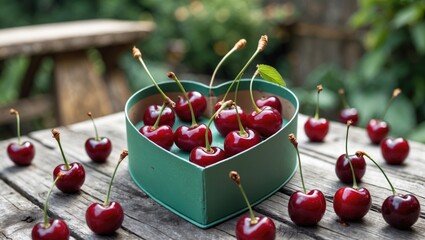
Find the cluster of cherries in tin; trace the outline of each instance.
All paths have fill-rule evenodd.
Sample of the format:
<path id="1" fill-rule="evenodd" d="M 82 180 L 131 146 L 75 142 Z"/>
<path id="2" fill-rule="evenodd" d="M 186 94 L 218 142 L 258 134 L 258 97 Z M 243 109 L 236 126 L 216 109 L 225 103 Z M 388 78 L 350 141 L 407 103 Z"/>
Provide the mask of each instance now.
<path id="1" fill-rule="evenodd" d="M 340 113 L 341 121 L 345 122 L 347 126 L 345 153 L 338 158 L 335 165 L 335 172 L 340 181 L 347 183 L 352 183 L 353 187 L 343 187 L 337 190 L 333 199 L 333 207 L 336 214 L 342 221 L 356 221 L 362 219 L 368 212 L 372 203 L 372 198 L 370 193 L 366 188 L 358 186 L 358 183 L 365 174 L 366 170 L 366 164 L 365 157 L 374 163 L 382 173 L 389 184 L 393 195 L 386 198 L 381 206 L 381 212 L 384 219 L 389 225 L 399 229 L 408 229 L 418 220 L 420 213 L 420 204 L 417 198 L 412 194 L 401 194 L 397 193 L 385 172 L 368 154 L 363 151 L 358 151 L 350 155 L 348 152 L 348 137 L 349 127 L 357 123 L 358 119 L 357 109 L 348 107 L 344 98 L 343 100 L 345 107 Z M 299 162 L 303 192 L 298 191 L 293 193 L 289 201 L 288 211 L 292 221 L 299 225 L 306 225 L 308 226 L 317 224 L 325 213 L 326 203 L 323 193 L 316 189 L 307 193 L 302 176 L 301 162 Z M 383 120 L 371 119 L 368 124 L 367 132 L 370 139 L 373 144 L 380 144 L 383 157 L 388 164 L 401 164 L 407 157 L 409 150 L 408 142 L 403 138 L 392 139 L 387 137 L 389 130 L 389 125 Z M 329 129 L 329 121 L 324 118 L 320 118 L 318 113 L 319 93 L 323 90 L 320 84 L 317 88 L 317 102 L 316 113 L 314 117 L 309 117 L 304 126 L 305 133 L 311 142 L 322 142 L 327 134 Z M 384 115 L 392 101 L 401 93 L 400 89 L 395 89 L 393 93 L 392 97 L 385 110 Z M 294 136 L 290 134 L 289 139 L 297 149 L 298 144 Z M 340 90 L 340 95 L 344 96 L 343 90 Z"/>
<path id="2" fill-rule="evenodd" d="M 44 221 L 36 224 L 32 230 L 32 239 L 36 240 L 53 239 L 69 239 L 70 235 L 69 229 L 65 221 L 61 219 L 49 219 L 47 214 L 48 208 L 48 200 L 55 185 L 62 193 L 73 194 L 80 190 L 85 181 L 86 173 L 85 169 L 81 163 L 77 162 L 68 163 L 67 159 L 62 148 L 60 137 L 60 132 L 56 129 L 52 129 L 52 136 L 57 142 L 63 159 L 63 163 L 56 166 L 53 171 L 53 178 L 54 182 L 48 192 L 44 205 Z M 119 165 L 128 154 L 125 149 L 121 154 L 110 182 L 105 201 L 102 203 L 93 203 L 87 208 L 85 217 L 87 225 L 94 233 L 104 235 L 114 233 L 117 229 L 121 227 L 124 217 L 123 209 L 119 203 L 114 201 L 109 201 L 112 182 Z M 11 108 L 10 113 L 16 116 L 18 133 L 18 142 L 9 144 L 7 150 L 9 158 L 18 166 L 27 166 L 31 164 L 35 155 L 35 147 L 31 142 L 27 141 L 21 143 L 20 134 L 20 118 L 17 110 Z M 97 129 L 91 113 L 86 113 L 92 121 L 95 131 L 95 137 L 91 137 L 86 140 L 84 145 L 87 154 L 93 162 L 100 163 L 106 162 L 112 150 L 112 144 L 109 138 L 105 137 L 99 137 Z"/>
<path id="3" fill-rule="evenodd" d="M 162 105 L 154 104 L 149 106 L 144 110 L 143 119 L 143 126 L 139 129 L 140 133 L 162 148 L 170 150 L 174 144 L 181 150 L 189 153 L 189 161 L 202 167 L 206 167 L 246 150 L 258 144 L 264 139 L 269 137 L 282 128 L 283 121 L 281 114 L 282 108 L 280 100 L 276 95 L 254 100 L 252 89 L 252 82 L 257 74 L 262 72 L 258 69 L 251 80 L 250 90 L 252 105 L 254 110 L 248 114 L 236 103 L 237 99 L 231 100 L 226 100 L 226 96 L 236 83 L 236 89 L 242 73 L 238 75 L 232 82 L 222 100 L 216 103 L 214 107 L 214 113 L 206 124 L 199 123 L 199 119 L 203 116 L 207 108 L 207 98 L 196 90 L 186 92 L 185 88 L 172 71 L 166 75 L 178 85 L 182 93 L 175 102 L 164 93 L 151 75 L 142 58 L 140 50 L 133 47 L 133 57 L 139 60 L 153 83 L 157 88 L 164 100 Z M 213 135 L 210 127 L 212 123 L 224 140 L 223 148 L 212 146 Z M 263 50 L 267 43 L 267 36 L 262 36 L 254 56 Z M 246 43 L 245 39 L 240 39 L 232 50 L 243 48 Z M 190 125 L 179 125 L 173 132 L 173 127 L 177 117 L 182 122 L 190 123 Z M 243 73 L 250 61 L 241 72 Z"/>

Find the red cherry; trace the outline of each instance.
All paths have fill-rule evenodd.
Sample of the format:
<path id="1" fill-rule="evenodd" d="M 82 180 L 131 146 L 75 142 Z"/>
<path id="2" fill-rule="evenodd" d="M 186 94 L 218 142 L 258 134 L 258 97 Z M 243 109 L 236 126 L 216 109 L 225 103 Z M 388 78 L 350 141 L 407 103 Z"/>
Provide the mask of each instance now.
<path id="1" fill-rule="evenodd" d="M 370 139 L 373 144 L 379 144 L 388 134 L 390 130 L 390 127 L 388 123 L 384 121 L 375 119 L 371 119 L 368 123 L 367 128 L 367 133 Z"/>
<path id="2" fill-rule="evenodd" d="M 163 125 L 156 128 L 152 126 L 144 126 L 138 130 L 138 131 L 156 144 L 165 149 L 170 150 L 174 142 L 174 134 L 170 126 L 168 125 Z"/>
<path id="3" fill-rule="evenodd" d="M 196 91 L 188 91 L 187 94 L 190 102 L 192 106 L 195 118 L 196 119 L 198 119 L 205 111 L 207 106 L 207 102 L 205 97 L 200 93 Z M 182 121 L 189 122 L 192 120 L 189 105 L 187 101 L 184 97 L 179 96 L 176 105 L 175 110 L 177 115 Z"/>
<path id="4" fill-rule="evenodd" d="M 386 198 L 383 203 L 381 209 L 382 215 L 384 219 L 389 225 L 399 229 L 407 229 L 411 227 L 418 219 L 420 215 L 420 204 L 418 200 L 415 196 L 410 194 L 404 195 L 393 195 Z"/>
<path id="5" fill-rule="evenodd" d="M 205 167 L 218 162 L 226 158 L 226 154 L 224 150 L 218 147 L 210 147 L 210 150 L 204 147 L 199 146 L 195 148 L 190 152 L 189 161 L 203 167 Z"/>
<path id="6" fill-rule="evenodd" d="M 87 208 L 85 216 L 87 225 L 93 232 L 97 234 L 104 235 L 114 233 L 117 229 L 121 227 L 124 219 L 124 212 L 121 206 L 118 202 L 111 202 L 109 201 L 111 189 L 114 177 L 120 164 L 123 160 L 128 154 L 128 150 L 123 150 L 117 163 L 110 181 L 107 192 L 105 201 L 103 204 L 97 203 L 93 203 Z"/>
<path id="7" fill-rule="evenodd" d="M 89 157 L 95 162 L 106 162 L 106 161 L 112 150 L 112 145 L 111 140 L 105 137 L 99 137 L 99 135 L 91 112 L 86 113 L 90 118 L 92 122 L 95 132 L 95 137 L 87 139 L 85 143 L 85 149 Z"/>
<path id="8" fill-rule="evenodd" d="M 247 123 L 248 127 L 257 131 L 261 136 L 266 138 L 272 135 L 281 129 L 283 121 L 281 116 L 279 112 L 275 109 L 269 106 L 265 106 L 260 109 L 260 111 L 254 110 L 251 114 L 247 116 Z"/>
<path id="9" fill-rule="evenodd" d="M 144 125 L 148 125 L 153 126 L 155 123 L 160 113 L 161 107 L 161 105 L 151 105 L 146 108 L 144 113 L 143 118 Z M 175 115 L 173 110 L 169 107 L 165 107 L 161 115 L 161 120 L 160 118 L 159 126 L 166 125 L 173 127 L 173 126 L 175 122 Z"/>
<path id="10" fill-rule="evenodd" d="M 12 143 L 8 145 L 7 149 L 7 153 L 9 157 L 16 165 L 21 166 L 26 166 L 30 165 L 35 155 L 35 150 L 34 146 L 30 142 L 26 141 L 21 144 Z"/>
<path id="11" fill-rule="evenodd" d="M 317 118 L 309 117 L 304 125 L 304 129 L 306 134 L 310 141 L 315 142 L 322 142 L 326 136 L 329 130 L 329 122 L 327 119 L 323 118 Z"/>
<path id="12" fill-rule="evenodd" d="M 249 129 L 245 129 L 243 134 L 240 130 L 233 131 L 228 134 L 225 138 L 224 143 L 224 151 L 226 152 L 227 156 L 232 156 L 237 154 L 256 145 L 261 142 L 261 136 L 255 130 Z"/>
<path id="13" fill-rule="evenodd" d="M 351 170 L 349 162 L 346 157 L 346 154 L 342 154 L 337 160 L 335 167 L 335 172 L 337 176 L 342 182 L 347 183 L 353 183 L 353 179 Z M 364 176 L 366 169 L 366 164 L 365 159 L 361 156 L 359 157 L 355 155 L 350 155 L 349 158 L 352 164 L 354 169 L 355 175 L 357 181 L 360 181 L 363 176 Z"/>
<path id="14" fill-rule="evenodd" d="M 334 196 L 333 207 L 336 213 L 342 220 L 347 221 L 357 221 L 364 217 L 368 212 L 371 206 L 372 201 L 371 196 L 368 190 L 364 188 L 357 189 L 350 187 L 343 187 L 338 189 Z"/>
<path id="15" fill-rule="evenodd" d="M 326 208 L 326 201 L 324 196 L 322 192 L 316 189 L 315 189 L 305 193 L 298 191 L 294 192 L 291 196 L 289 200 L 288 207 L 288 213 L 291 219 L 295 224 L 303 226 L 312 226 L 317 224 L 322 218 L 325 212 Z"/>
<path id="16" fill-rule="evenodd" d="M 264 106 L 269 106 L 275 109 L 281 114 L 282 114 L 282 106 L 280 101 L 278 97 L 276 96 L 269 96 L 267 97 L 263 97 L 259 99 L 255 100 L 257 101 L 255 102 L 258 107 L 261 108 Z"/>
<path id="17" fill-rule="evenodd" d="M 56 183 L 56 187 L 60 190 L 65 193 L 74 193 L 78 191 L 79 191 L 85 180 L 85 170 L 83 166 L 79 163 L 76 162 L 69 164 L 70 168 L 68 170 L 65 164 L 61 164 L 56 167 L 55 168 L 53 172 L 53 178 L 56 179 L 56 178 L 59 174 L 63 174 L 63 178 L 62 176 Z"/>
<path id="18" fill-rule="evenodd" d="M 95 162 L 106 162 L 106 161 L 112 150 L 112 145 L 111 141 L 107 138 L 103 137 L 99 139 L 101 140 L 97 140 L 94 138 L 90 138 L 86 140 L 85 145 L 85 149 L 89 157 Z"/>
<path id="19" fill-rule="evenodd" d="M 239 126 L 236 113 L 236 109 L 235 109 L 234 105 L 224 109 L 218 113 L 218 115 L 214 118 L 214 122 L 215 126 L 219 133 L 223 136 L 225 136 L 232 131 L 240 129 L 239 128 Z M 246 116 L 243 110 L 243 109 L 238 106 L 238 110 L 237 111 L 241 122 L 243 126 L 247 126 Z M 221 106 L 221 104 L 216 104 L 215 106 L 217 111 L 220 107 L 217 108 L 217 106 Z"/>
<path id="20" fill-rule="evenodd" d="M 16 116 L 17 126 L 17 134 L 18 142 L 16 143 L 10 143 L 7 148 L 7 153 L 9 157 L 16 165 L 21 166 L 26 166 L 30 165 L 34 157 L 35 153 L 35 148 L 30 142 L 26 141 L 21 144 L 20 137 L 20 121 L 19 112 L 13 108 L 9 111 L 11 115 L 15 115 Z"/>
<path id="21" fill-rule="evenodd" d="M 94 203 L 90 205 L 86 211 L 86 222 L 89 228 L 96 234 L 105 235 L 113 233 L 120 228 L 123 222 L 124 218 L 124 212 L 121 206 L 118 202 L 110 202 L 108 206 L 104 206 L 103 204 L 99 203 Z"/>
<path id="22" fill-rule="evenodd" d="M 341 122 L 346 124 L 349 120 L 352 121 L 352 125 L 355 126 L 357 126 L 359 120 L 359 116 L 358 112 L 356 108 L 345 108 L 341 110 L 339 114 L 339 118 Z"/>
<path id="23" fill-rule="evenodd" d="M 241 218 L 238 222 L 236 226 L 236 238 L 239 240 L 250 240 L 254 239 L 269 240 L 274 240 L 276 235 L 276 228 L 274 222 L 270 219 L 264 216 L 255 218 L 257 222 L 254 224 L 251 223 L 251 218 L 247 216 Z"/>
<path id="24" fill-rule="evenodd" d="M 38 223 L 33 227 L 31 235 L 32 236 L 32 240 L 55 240 L 59 239 L 64 240 L 69 239 L 70 234 L 69 229 L 66 223 L 63 221 L 59 219 L 51 219 L 47 228 L 44 223 Z"/>
<path id="25" fill-rule="evenodd" d="M 181 126 L 177 128 L 174 134 L 174 141 L 175 143 L 181 150 L 189 152 L 196 147 L 201 146 L 205 146 L 206 142 L 205 141 L 205 134 L 208 130 L 208 139 L 211 143 L 212 139 L 212 134 L 205 124 L 197 124 L 194 126 Z"/>
<path id="26" fill-rule="evenodd" d="M 410 148 L 407 140 L 403 138 L 386 138 L 380 144 L 382 156 L 387 163 L 390 164 L 398 165 L 403 163 L 407 157 L 409 153 Z"/>

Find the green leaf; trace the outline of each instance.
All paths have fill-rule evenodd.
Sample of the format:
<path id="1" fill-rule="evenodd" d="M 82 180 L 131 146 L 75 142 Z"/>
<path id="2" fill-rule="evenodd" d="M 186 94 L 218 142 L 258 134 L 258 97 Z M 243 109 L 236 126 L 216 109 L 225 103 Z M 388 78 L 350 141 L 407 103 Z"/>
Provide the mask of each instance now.
<path id="1" fill-rule="evenodd" d="M 417 4 L 412 4 L 407 7 L 404 8 L 397 13 L 394 19 L 393 23 L 396 28 L 397 28 L 410 24 L 414 23 L 422 17 L 423 13 L 423 9 Z"/>
<path id="2" fill-rule="evenodd" d="M 286 84 L 279 72 L 273 67 L 268 65 L 263 64 L 259 64 L 261 65 L 258 65 L 258 71 L 261 76 L 263 79 L 273 83 L 275 83 L 281 86 L 286 86 Z"/>
<path id="3" fill-rule="evenodd" d="M 422 21 L 416 25 L 411 29 L 411 33 L 414 45 L 415 45 L 416 49 L 420 54 L 424 54 L 425 52 L 425 21 Z"/>

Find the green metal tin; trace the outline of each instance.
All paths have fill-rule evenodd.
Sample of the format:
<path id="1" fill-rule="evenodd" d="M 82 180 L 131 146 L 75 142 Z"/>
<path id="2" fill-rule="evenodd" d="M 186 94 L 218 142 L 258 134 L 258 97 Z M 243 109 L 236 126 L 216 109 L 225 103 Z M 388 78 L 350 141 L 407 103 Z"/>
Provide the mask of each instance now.
<path id="1" fill-rule="evenodd" d="M 159 147 L 139 133 L 138 129 L 143 125 L 142 121 L 145 108 L 152 104 L 162 105 L 163 99 L 154 86 L 150 86 L 139 91 L 128 99 L 125 109 L 127 137 L 129 156 L 129 171 L 133 180 L 145 193 L 165 207 L 181 217 L 202 228 L 209 228 L 248 209 L 238 188 L 228 177 L 229 171 L 236 170 L 241 176 L 241 180 L 248 198 L 253 205 L 258 204 L 277 191 L 289 181 L 296 171 L 297 163 L 297 156 L 294 148 L 288 140 L 288 134 L 297 132 L 297 120 L 299 105 L 296 96 L 288 89 L 266 81 L 256 79 L 253 83 L 254 94 L 255 98 L 272 95 L 278 96 L 282 104 L 282 115 L 284 119 L 284 126 L 276 133 L 254 147 L 213 165 L 203 168 L 188 161 L 189 154 L 180 150 L 175 146 L 169 151 Z M 195 90 L 206 96 L 209 105 L 205 115 L 197 123 L 207 123 L 208 119 L 212 116 L 215 103 L 220 100 L 229 87 L 230 82 L 212 88 L 213 96 L 209 96 L 211 90 L 206 85 L 191 81 L 181 81 L 187 91 Z M 249 80 L 240 80 L 237 103 L 248 113 L 253 110 L 249 94 Z M 162 90 L 172 99 L 176 99 L 181 93 L 176 83 L 172 81 L 159 84 Z M 220 135 L 212 123 L 213 140 L 211 145 L 223 148 L 224 137 Z M 183 124 L 191 125 L 180 121 L 176 118 L 174 129 Z M 226 99 L 234 99 L 234 94 L 230 93 Z"/>

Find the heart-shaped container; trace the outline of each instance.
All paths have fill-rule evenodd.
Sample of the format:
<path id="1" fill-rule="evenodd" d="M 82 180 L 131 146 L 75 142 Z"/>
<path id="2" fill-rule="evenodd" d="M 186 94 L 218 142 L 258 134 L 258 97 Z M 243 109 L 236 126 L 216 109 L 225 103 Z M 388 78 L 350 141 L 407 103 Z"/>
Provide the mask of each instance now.
<path id="1" fill-rule="evenodd" d="M 170 151 L 164 150 L 139 133 L 138 129 L 143 125 L 142 119 L 146 107 L 153 104 L 161 105 L 164 100 L 153 85 L 140 90 L 130 97 L 126 104 L 125 109 L 128 151 L 129 171 L 131 176 L 135 183 L 149 196 L 165 207 L 181 217 L 202 228 L 206 228 L 221 222 L 247 210 L 246 204 L 237 186 L 230 180 L 228 175 L 230 171 L 235 170 L 240 174 L 242 184 L 249 200 L 253 205 L 258 204 L 277 191 L 289 181 L 296 171 L 297 163 L 297 156 L 294 148 L 288 139 L 288 134 L 292 133 L 296 134 L 299 104 L 295 95 L 288 89 L 263 80 L 256 79 L 253 83 L 254 95 L 255 99 L 265 96 L 273 95 L 278 96 L 282 104 L 282 116 L 284 120 L 284 126 L 277 132 L 254 147 L 222 161 L 204 168 L 196 165 L 188 161 L 189 154 L 181 151 L 174 145 Z M 208 119 L 212 116 L 215 103 L 223 97 L 231 82 L 222 84 L 211 89 L 214 96 L 209 96 L 210 90 L 206 85 L 191 81 L 181 81 L 187 92 L 195 90 L 207 97 L 208 107 L 205 115 L 197 123 L 207 123 Z M 247 115 L 253 110 L 249 92 L 250 80 L 240 80 L 237 102 L 244 110 Z M 174 81 L 159 83 L 162 90 L 172 99 L 176 100 L 181 91 Z M 210 124 L 213 135 L 212 146 L 223 147 L 224 138 L 216 130 L 214 124 Z M 178 120 L 177 115 L 173 130 L 182 124 L 191 125 Z M 234 99 L 234 94 L 230 93 L 226 99 Z"/>

